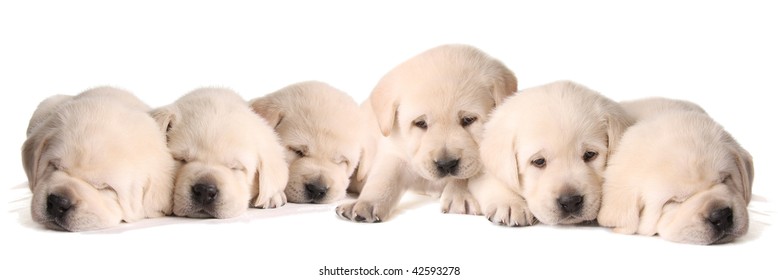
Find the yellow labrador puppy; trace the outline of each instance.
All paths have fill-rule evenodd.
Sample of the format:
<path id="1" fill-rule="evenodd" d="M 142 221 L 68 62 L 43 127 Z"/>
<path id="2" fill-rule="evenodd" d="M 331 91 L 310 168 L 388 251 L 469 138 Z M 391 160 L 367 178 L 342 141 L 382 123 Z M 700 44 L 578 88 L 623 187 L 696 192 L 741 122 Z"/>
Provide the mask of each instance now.
<path id="1" fill-rule="evenodd" d="M 349 183 L 349 178 L 358 164 L 361 149 L 362 123 L 358 105 L 349 95 L 322 82 L 310 81 L 288 86 L 266 96 L 249 101 L 252 109 L 266 119 L 279 135 L 282 143 L 286 148 L 286 159 L 289 164 L 289 180 L 285 189 L 285 195 L 290 202 L 299 203 L 329 203 L 344 197 Z"/>
<path id="2" fill-rule="evenodd" d="M 524 90 L 507 100 L 496 109 L 486 127 L 480 150 L 486 173 L 470 182 L 470 190 L 477 198 L 488 219 L 496 223 L 513 226 L 523 226 L 532 224 L 535 218 L 544 224 L 572 224 L 596 219 L 600 205 L 601 186 L 607 161 L 624 131 L 632 123 L 630 119 L 617 103 L 581 85 L 566 80 Z"/>
<path id="3" fill-rule="evenodd" d="M 76 96 L 59 95 L 43 100 L 31 118 L 22 153 L 22 159 L 32 193 L 31 211 L 33 220 L 53 229 L 72 231 L 94 230 L 117 225 L 122 221 L 130 222 L 149 217 L 163 216 L 172 213 L 172 178 L 174 162 L 165 145 L 165 138 L 147 112 L 151 109 L 130 93 L 116 88 L 101 87 L 86 91 Z"/>
<path id="4" fill-rule="evenodd" d="M 365 161 L 370 163 L 370 170 L 360 169 L 357 176 L 366 174 L 366 178 L 354 178 L 358 181 L 365 180 L 362 191 L 356 202 L 340 205 L 336 210 L 339 215 L 347 219 L 360 222 L 378 222 L 386 219 L 405 191 L 410 188 L 438 195 L 442 192 L 441 202 L 443 212 L 476 214 L 480 209 L 467 189 L 467 179 L 477 174 L 481 168 L 478 150 L 484 123 L 493 107 L 516 90 L 516 79 L 511 71 L 500 62 L 477 49 L 466 45 L 444 45 L 427 51 L 399 65 L 382 78 L 363 107 L 372 122 L 377 124 L 374 137 L 378 141 L 374 156 L 367 152 Z"/>
<path id="5" fill-rule="evenodd" d="M 152 114 L 167 135 L 168 146 L 173 156 L 178 162 L 175 180 L 173 212 L 179 216 L 228 218 L 237 216 L 245 212 L 249 205 L 261 208 L 273 208 L 282 206 L 287 201 L 283 191 L 288 178 L 288 167 L 284 160 L 283 149 L 271 127 L 259 116 L 251 111 L 247 103 L 237 94 L 227 89 L 217 88 L 202 88 L 185 95 L 170 105 L 154 110 Z"/>
<path id="6" fill-rule="evenodd" d="M 715 122 L 697 105 L 683 101 L 655 98 L 623 103 L 625 109 L 632 114 L 639 117 L 636 124 L 626 132 L 616 153 L 610 161 L 605 177 L 602 206 L 598 218 L 600 225 L 613 228 L 617 232 L 628 234 L 658 235 L 670 241 L 698 244 L 709 244 L 729 242 L 746 233 L 749 227 L 747 205 L 750 200 L 754 170 L 751 156 L 720 125 Z"/>

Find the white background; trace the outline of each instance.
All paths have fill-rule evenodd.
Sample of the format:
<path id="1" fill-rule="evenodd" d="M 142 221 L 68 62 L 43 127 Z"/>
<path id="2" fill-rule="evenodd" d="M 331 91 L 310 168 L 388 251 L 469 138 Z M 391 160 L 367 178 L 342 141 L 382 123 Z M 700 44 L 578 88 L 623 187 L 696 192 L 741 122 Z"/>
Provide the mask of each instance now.
<path id="1" fill-rule="evenodd" d="M 511 1 L 284 1 L 255 3 L 227 1 L 129 1 L 125 3 L 74 1 L 0 3 L 0 84 L 2 123 L 2 167 L 0 247 L 0 279 L 44 277 L 98 279 L 127 278 L 215 279 L 320 278 L 317 271 L 325 266 L 397 268 L 411 269 L 415 266 L 461 266 L 461 279 L 582 277 L 587 278 L 774 278 L 774 254 L 778 239 L 774 228 L 776 212 L 776 113 L 774 97 L 778 92 L 778 10 L 768 1 L 649 2 L 641 4 L 594 1 L 522 3 Z M 30 221 L 29 194 L 19 156 L 28 120 L 38 102 L 52 94 L 76 94 L 93 86 L 110 85 L 128 89 L 152 106 L 161 106 L 200 86 L 228 86 L 249 100 L 297 81 L 322 80 L 351 94 L 361 103 L 381 76 L 400 62 L 431 47 L 448 43 L 472 44 L 502 61 L 517 74 L 520 89 L 562 79 L 575 80 L 618 101 L 656 95 L 691 100 L 701 105 L 753 154 L 756 172 L 751 207 L 751 232 L 736 243 L 722 246 L 694 246 L 670 243 L 656 237 L 624 236 L 591 226 L 511 228 L 492 226 L 482 217 L 440 214 L 435 200 L 409 196 L 389 222 L 371 225 L 354 224 L 336 218 L 333 205 L 289 205 L 277 210 L 254 210 L 233 220 L 152 219 L 99 232 L 68 233 L 48 231 Z M 422 277 L 406 275 L 402 279 Z"/>

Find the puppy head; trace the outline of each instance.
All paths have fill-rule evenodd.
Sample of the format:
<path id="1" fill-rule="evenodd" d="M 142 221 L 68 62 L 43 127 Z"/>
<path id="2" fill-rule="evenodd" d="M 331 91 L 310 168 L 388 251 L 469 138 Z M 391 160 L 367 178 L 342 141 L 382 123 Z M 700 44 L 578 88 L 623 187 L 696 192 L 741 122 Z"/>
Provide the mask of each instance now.
<path id="1" fill-rule="evenodd" d="M 187 94 L 169 106 L 154 110 L 152 114 L 167 135 L 168 145 L 171 153 L 178 163 L 175 181 L 173 212 L 178 216 L 229 218 L 237 216 L 246 211 L 252 198 L 259 195 L 263 180 L 270 178 L 277 178 L 285 183 L 288 171 L 279 152 L 265 150 L 278 146 L 276 137 L 264 121 L 251 111 L 245 102 L 235 93 L 226 89 L 212 88 L 203 88 Z"/>
<path id="2" fill-rule="evenodd" d="M 130 93 L 110 88 L 97 88 L 66 100 L 56 97 L 62 103 L 56 106 L 39 106 L 39 110 L 50 110 L 31 131 L 23 146 L 22 157 L 32 193 L 31 211 L 33 220 L 53 229 L 76 231 L 100 229 L 116 225 L 123 221 L 129 222 L 146 217 L 170 213 L 171 204 L 170 197 L 172 182 L 170 175 L 173 163 L 164 145 L 163 137 L 145 111 L 127 105 L 123 101 L 129 99 L 139 102 Z M 42 112 L 36 111 L 35 115 L 40 116 Z"/>
<path id="3" fill-rule="evenodd" d="M 516 79 L 512 72 L 500 62 L 472 47 L 460 45 L 445 45 L 427 51 L 403 63 L 388 73 L 378 84 L 371 95 L 370 102 L 383 135 L 390 137 L 403 148 L 413 169 L 421 176 L 429 180 L 436 180 L 448 177 L 460 179 L 468 178 L 476 174 L 482 166 L 477 152 L 484 125 L 490 111 L 506 97 L 516 91 Z"/>
<path id="4" fill-rule="evenodd" d="M 620 102 L 621 107 L 625 110 L 630 117 L 636 121 L 644 120 L 661 114 L 670 111 L 688 111 L 706 114 L 703 108 L 698 105 L 688 101 L 658 97 L 652 97 L 638 100 Z"/>
<path id="5" fill-rule="evenodd" d="M 481 148 L 481 153 L 486 170 L 524 196 L 531 211 L 539 221 L 548 224 L 569 224 L 596 219 L 599 208 L 602 178 L 607 159 L 630 121 L 616 103 L 580 85 L 570 82 L 556 82 L 550 84 L 525 90 L 510 98 L 495 111 L 487 126 Z"/>
<path id="6" fill-rule="evenodd" d="M 110 185 L 102 183 L 91 183 L 70 175 L 68 171 L 70 167 L 62 164 L 62 159 L 59 155 L 66 155 L 62 146 L 53 142 L 59 142 L 50 138 L 40 147 L 31 152 L 36 154 L 36 179 L 30 181 L 33 197 L 31 203 L 31 211 L 33 220 L 51 229 L 73 231 L 79 231 L 99 229 L 117 225 L 122 221 L 122 208 L 119 203 L 118 194 Z M 24 148 L 27 150 L 27 143 Z M 73 163 L 67 160 L 66 163 Z"/>
<path id="7" fill-rule="evenodd" d="M 701 113 L 676 111 L 637 124 L 627 132 L 617 154 L 613 158 L 614 165 L 606 172 L 605 196 L 612 197 L 604 200 L 600 221 L 608 226 L 617 227 L 638 227 L 637 233 L 652 235 L 657 233 L 662 237 L 671 241 L 696 244 L 711 244 L 728 242 L 747 233 L 748 219 L 747 205 L 750 199 L 753 176 L 753 164 L 750 154 L 740 147 L 734 139 L 708 116 Z"/>
<path id="8" fill-rule="evenodd" d="M 263 97 L 250 101 L 253 110 L 262 116 L 274 127 L 286 149 L 286 160 L 289 164 L 289 178 L 285 191 L 288 200 L 297 203 L 328 203 L 343 198 L 349 183 L 349 177 L 354 171 L 359 160 L 361 144 L 360 138 L 364 130 L 363 120 L 359 116 L 359 108 L 350 96 L 324 83 L 318 82 L 304 82 L 289 86 Z"/>

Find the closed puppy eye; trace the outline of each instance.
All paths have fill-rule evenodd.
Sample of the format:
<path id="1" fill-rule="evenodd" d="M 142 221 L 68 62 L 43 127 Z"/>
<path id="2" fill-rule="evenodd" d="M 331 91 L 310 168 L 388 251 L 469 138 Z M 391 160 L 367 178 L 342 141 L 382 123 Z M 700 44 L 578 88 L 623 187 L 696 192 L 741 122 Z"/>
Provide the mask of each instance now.
<path id="1" fill-rule="evenodd" d="M 466 116 L 468 117 L 463 117 L 460 122 L 460 123 L 462 127 L 466 127 L 477 121 L 477 117 L 471 116 Z"/>
<path id="2" fill-rule="evenodd" d="M 188 160 L 186 158 L 182 157 L 174 157 L 174 160 L 178 161 L 179 163 L 184 164 L 188 163 Z"/>
<path id="3" fill-rule="evenodd" d="M 428 127 L 428 125 L 426 121 L 424 120 L 417 120 L 413 122 L 413 124 L 414 126 L 419 128 L 421 129 L 425 129 L 425 131 Z"/>
<path id="4" fill-rule="evenodd" d="M 55 170 L 61 170 L 61 167 L 58 160 L 50 160 L 48 164 L 49 167 Z"/>
<path id="5" fill-rule="evenodd" d="M 583 156 L 582 158 L 584 161 L 585 162 L 589 162 L 597 158 L 598 154 L 597 152 L 591 151 L 586 151 Z"/>
<path id="6" fill-rule="evenodd" d="M 537 158 L 539 159 L 532 160 L 531 163 L 534 166 L 538 168 L 543 168 L 546 166 L 546 162 L 545 158 Z"/>
<path id="7" fill-rule="evenodd" d="M 291 151 L 293 152 L 299 157 L 305 157 L 306 155 L 304 151 L 300 149 L 294 147 L 288 146 L 290 147 L 286 147 Z"/>
<path id="8" fill-rule="evenodd" d="M 246 170 L 244 166 L 241 164 L 237 163 L 230 165 L 230 169 L 234 171 L 242 171 Z"/>

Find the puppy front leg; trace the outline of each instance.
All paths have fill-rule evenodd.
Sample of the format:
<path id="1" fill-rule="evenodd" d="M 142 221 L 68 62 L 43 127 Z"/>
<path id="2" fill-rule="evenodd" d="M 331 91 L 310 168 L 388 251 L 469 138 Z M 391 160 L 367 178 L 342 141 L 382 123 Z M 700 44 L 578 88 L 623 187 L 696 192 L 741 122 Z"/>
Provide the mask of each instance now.
<path id="1" fill-rule="evenodd" d="M 387 156 L 381 161 L 377 162 L 369 175 L 360 195 L 355 202 L 341 204 L 335 209 L 339 216 L 346 219 L 357 222 L 367 222 L 371 223 L 384 221 L 403 195 L 407 188 L 401 179 L 404 171 L 402 169 L 404 165 L 401 160 L 395 157 Z"/>
<path id="2" fill-rule="evenodd" d="M 536 220 L 529 209 L 525 199 L 493 176 L 489 174 L 482 174 L 468 180 L 468 189 L 479 203 L 483 213 L 488 220 L 496 224 L 508 226 L 526 226 L 534 224 Z"/>
<path id="3" fill-rule="evenodd" d="M 443 213 L 464 214 L 481 215 L 480 206 L 475 198 L 468 189 L 468 180 L 453 180 L 446 185 L 441 196 L 441 210 Z"/>
<path id="4" fill-rule="evenodd" d="M 600 226 L 613 228 L 614 232 L 622 234 L 634 234 L 638 231 L 641 209 L 643 208 L 641 200 L 634 190 L 627 188 L 620 188 L 607 182 L 603 186 L 603 194 L 597 220 Z"/>

